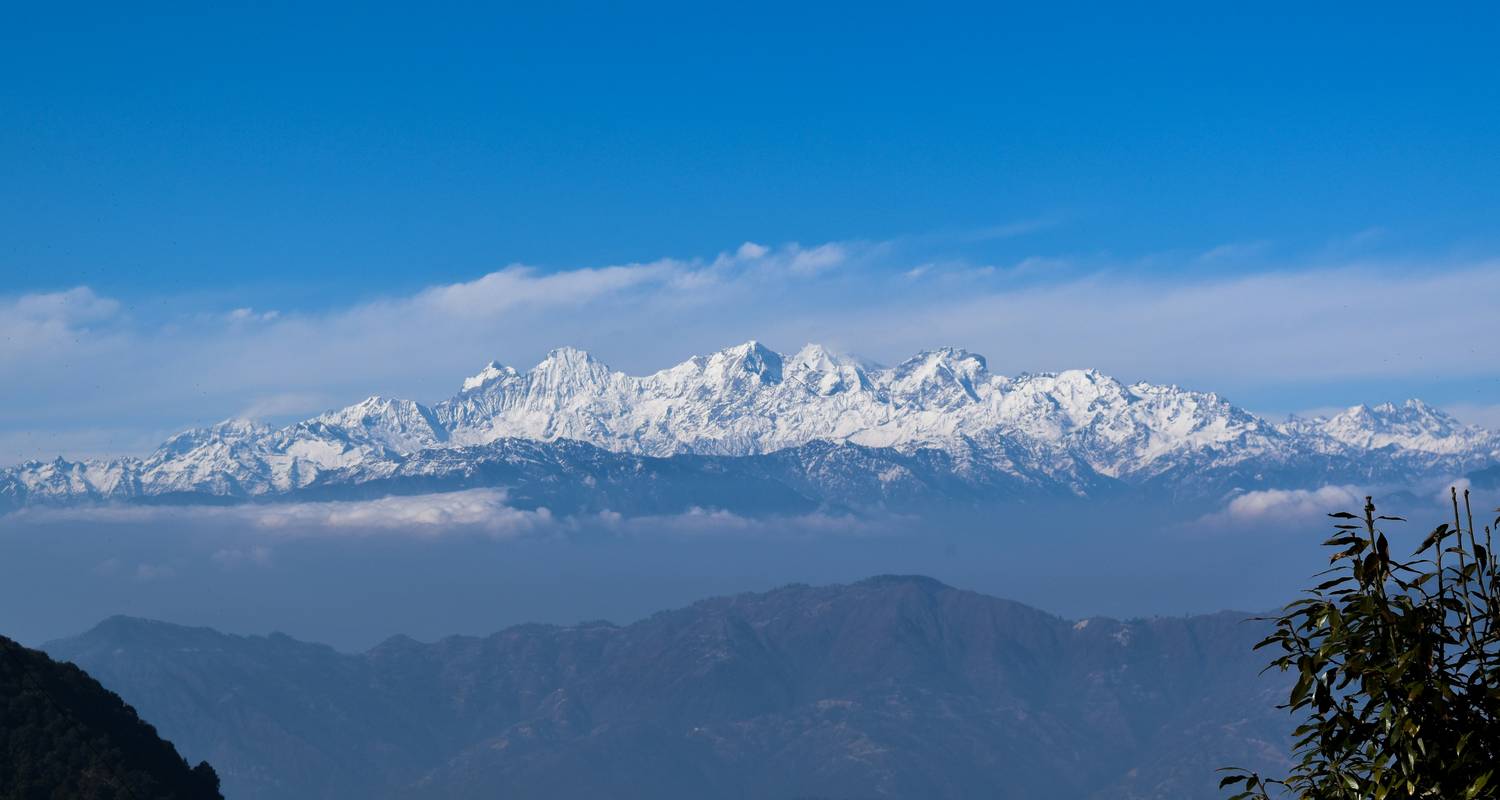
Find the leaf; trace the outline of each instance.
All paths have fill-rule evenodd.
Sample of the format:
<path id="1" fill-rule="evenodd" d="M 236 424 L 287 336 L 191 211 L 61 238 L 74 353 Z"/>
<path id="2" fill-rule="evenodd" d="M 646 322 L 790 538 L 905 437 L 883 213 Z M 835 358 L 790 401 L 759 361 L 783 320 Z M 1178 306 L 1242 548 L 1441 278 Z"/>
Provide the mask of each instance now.
<path id="1" fill-rule="evenodd" d="M 1438 526 L 1425 538 L 1413 555 L 1420 554 L 1441 540 L 1448 533 L 1448 525 L 1444 523 Z"/>
<path id="2" fill-rule="evenodd" d="M 1342 511 L 1340 512 L 1328 514 L 1328 517 L 1340 519 L 1359 519 L 1356 515 L 1346 511 Z"/>
<path id="3" fill-rule="evenodd" d="M 1306 696 L 1312 684 L 1312 674 L 1308 672 L 1304 672 L 1299 678 L 1294 687 L 1290 695 L 1289 701 L 1292 707 L 1296 707 Z"/>

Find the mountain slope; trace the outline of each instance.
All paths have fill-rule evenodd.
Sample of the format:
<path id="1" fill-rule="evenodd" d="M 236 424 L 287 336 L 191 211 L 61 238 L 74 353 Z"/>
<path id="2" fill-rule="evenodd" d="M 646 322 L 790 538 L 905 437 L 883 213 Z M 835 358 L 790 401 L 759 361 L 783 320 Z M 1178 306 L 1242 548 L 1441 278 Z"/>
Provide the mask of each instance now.
<path id="1" fill-rule="evenodd" d="M 454 637 L 429 644 L 399 637 L 357 656 L 279 636 L 247 638 L 120 617 L 48 649 L 86 665 L 149 713 L 192 753 L 213 756 L 235 797 L 490 797 L 501 786 L 513 798 L 884 797 L 1216 797 L 1214 768 L 1226 763 L 1276 767 L 1291 721 L 1274 708 L 1281 676 L 1257 677 L 1260 659 L 1249 650 L 1262 631 L 1235 613 L 1179 619 L 1066 621 L 1024 606 L 910 577 L 883 577 L 845 586 L 799 587 L 705 601 L 630 625 L 520 626 L 484 638 Z"/>
<path id="2" fill-rule="evenodd" d="M 579 499 L 575 486 L 526 483 L 524 463 L 544 463 L 631 496 L 688 494 L 623 476 L 677 458 L 673 471 L 691 482 L 712 483 L 729 473 L 762 475 L 772 494 L 797 495 L 797 505 L 883 509 L 907 496 L 964 500 L 1064 494 L 1089 496 L 1121 490 L 1176 498 L 1217 500 L 1234 491 L 1347 483 L 1407 486 L 1452 478 L 1500 462 L 1500 438 L 1416 401 L 1352 409 L 1329 418 L 1268 422 L 1212 394 L 1143 383 L 1128 385 L 1089 369 L 1012 377 L 991 374 L 983 357 L 953 348 L 925 352 L 886 370 L 811 345 L 788 357 L 751 341 L 641 378 L 616 372 L 580 350 L 558 349 L 527 373 L 494 362 L 463 383 L 459 394 L 434 406 L 377 397 L 279 429 L 236 420 L 178 434 L 145 459 L 32 462 L 0 472 L 0 510 L 31 505 L 106 501 L 167 502 L 315 496 L 342 498 L 487 485 L 517 489 L 549 507 L 605 507 L 609 491 Z M 760 512 L 761 492 L 751 491 L 738 511 Z M 825 454 L 851 462 L 851 471 L 831 471 Z M 642 510 L 664 513 L 682 504 L 673 500 L 660 506 L 636 503 Z"/>
<path id="3" fill-rule="evenodd" d="M 217 775 L 205 762 L 191 770 L 170 743 L 159 739 L 154 728 L 138 719 L 134 710 L 74 665 L 56 662 L 40 651 L 30 650 L 0 636 L 0 798 L 145 798 L 193 800 L 220 798 Z"/>

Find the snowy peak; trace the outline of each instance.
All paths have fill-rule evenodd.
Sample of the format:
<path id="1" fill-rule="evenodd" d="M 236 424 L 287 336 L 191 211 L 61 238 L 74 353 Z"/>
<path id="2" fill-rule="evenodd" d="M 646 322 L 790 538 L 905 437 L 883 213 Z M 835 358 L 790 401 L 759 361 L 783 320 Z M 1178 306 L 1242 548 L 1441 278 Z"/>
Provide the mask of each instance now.
<path id="1" fill-rule="evenodd" d="M 387 446 L 398 451 L 407 452 L 432 446 L 448 440 L 448 432 L 432 411 L 422 404 L 412 401 L 371 396 L 360 403 L 321 415 L 304 424 L 309 428 L 319 425 L 333 428 L 350 441 Z"/>
<path id="2" fill-rule="evenodd" d="M 346 486 L 376 480 L 403 492 L 402 474 L 426 487 L 423 469 L 439 469 L 474 480 L 486 447 L 550 448 L 548 458 L 576 458 L 582 443 L 614 456 L 773 456 L 766 464 L 800 463 L 797 486 L 877 486 L 880 493 L 911 485 L 917 464 L 944 464 L 945 478 L 971 486 L 1024 485 L 1032 490 L 1085 493 L 1100 485 L 1248 488 L 1239 481 L 1277 481 L 1294 486 L 1422 477 L 1449 478 L 1500 461 L 1500 438 L 1418 401 L 1353 408 L 1331 417 L 1271 424 L 1214 394 L 1143 382 L 1127 385 L 1099 371 L 1086 369 L 1008 377 L 990 374 L 985 358 L 955 346 L 927 351 L 885 369 L 812 343 L 787 356 L 752 340 L 643 376 L 626 375 L 577 348 L 558 348 L 524 373 L 494 361 L 464 381 L 458 394 L 431 407 L 414 401 L 376 396 L 279 429 L 237 419 L 177 434 L 144 460 L 32 462 L 0 473 L 0 504 L 172 496 L 256 497 L 290 492 L 335 480 Z M 867 448 L 902 466 L 874 469 L 855 452 Z"/>
<path id="3" fill-rule="evenodd" d="M 704 374 L 715 378 L 722 387 L 740 386 L 747 382 L 763 385 L 780 384 L 783 378 L 784 357 L 754 340 L 740 345 L 722 350 L 712 355 L 707 361 Z"/>
<path id="4" fill-rule="evenodd" d="M 608 367 L 585 351 L 575 348 L 567 347 L 553 350 L 527 374 L 535 394 L 536 390 L 560 397 L 581 392 L 598 392 L 607 387 L 613 379 L 613 374 Z"/>
<path id="5" fill-rule="evenodd" d="M 550 350 L 545 358 L 534 367 L 534 371 L 551 372 L 587 372 L 599 368 L 608 369 L 586 351 L 573 347 L 561 347 Z"/>
<path id="6" fill-rule="evenodd" d="M 465 379 L 462 385 L 462 391 L 467 392 L 482 388 L 492 382 L 516 377 L 518 373 L 515 369 L 501 364 L 497 361 L 492 361 L 479 372 Z"/>
<path id="7" fill-rule="evenodd" d="M 1185 461 L 1216 461 L 1254 458 L 1285 447 L 1285 440 L 1256 417 L 1211 394 L 1145 383 L 1127 385 L 1096 370 L 1069 370 L 1065 372 L 1024 375 L 1003 384 L 997 402 L 999 415 L 1032 440 L 1070 442 L 1074 448 L 1094 470 L 1111 477 L 1150 476 L 1179 467 Z"/>
<path id="8" fill-rule="evenodd" d="M 890 371 L 889 382 L 893 399 L 904 404 L 925 406 L 933 405 L 941 409 L 950 409 L 970 402 L 977 403 L 981 400 L 980 393 L 988 376 L 987 365 L 984 358 L 959 348 L 949 347 L 924 352 L 899 364 Z"/>
<path id="9" fill-rule="evenodd" d="M 869 391 L 873 386 L 863 366 L 858 360 L 831 352 L 820 345 L 808 344 L 786 362 L 786 378 L 815 394 L 825 396 L 851 391 Z"/>
<path id="10" fill-rule="evenodd" d="M 1140 396 L 1117 380 L 1091 369 L 1020 376 L 1012 383 L 1013 390 L 1025 398 L 1054 404 L 1059 415 L 1075 425 L 1085 425 L 1101 414 L 1114 410 L 1122 410 Z M 1173 390 L 1175 396 L 1180 390 Z"/>
<path id="11" fill-rule="evenodd" d="M 1343 444 L 1373 450 L 1387 447 L 1436 454 L 1450 454 L 1468 451 L 1481 447 L 1494 436 L 1478 427 L 1465 425 L 1446 413 L 1432 407 L 1419 399 L 1410 399 L 1399 405 L 1387 402 L 1374 406 L 1358 405 L 1330 418 L 1307 421 L 1308 426 Z"/>
<path id="12" fill-rule="evenodd" d="M 168 438 L 151 457 L 165 459 L 179 456 L 206 446 L 215 446 L 226 447 L 253 441 L 268 434 L 271 429 L 253 421 L 241 419 L 228 419 L 205 428 L 192 428 Z"/>

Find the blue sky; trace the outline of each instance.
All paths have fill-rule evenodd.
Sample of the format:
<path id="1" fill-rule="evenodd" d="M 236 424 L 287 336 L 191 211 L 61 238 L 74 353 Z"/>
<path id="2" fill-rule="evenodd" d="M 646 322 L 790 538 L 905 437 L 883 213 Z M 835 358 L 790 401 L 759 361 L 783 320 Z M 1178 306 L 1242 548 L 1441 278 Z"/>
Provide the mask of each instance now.
<path id="1" fill-rule="evenodd" d="M 0 40 L 0 254 L 0 462 L 44 455 L 139 451 L 173 429 L 241 413 L 303 414 L 379 392 L 434 400 L 491 357 L 525 366 L 552 345 L 586 345 L 617 366 L 639 372 L 752 337 L 792 350 L 811 337 L 888 360 L 931 345 L 964 344 L 1007 372 L 1093 365 L 1136 378 L 1218 389 L 1249 407 L 1275 412 L 1420 395 L 1478 418 L 1500 420 L 1500 364 L 1493 310 L 1500 299 L 1500 79 L 1493 53 L 1500 15 L 1489 6 L 1269 5 L 1230 9 L 1208 5 L 967 7 L 806 4 L 600 6 L 553 4 L 308 9 L 304 4 L 9 9 Z M 796 257 L 823 247 L 830 269 L 792 270 Z M 768 263 L 736 256 L 746 241 L 766 246 Z M 480 298 L 455 319 L 448 295 Z M 1409 317 L 1398 324 L 1371 320 L 1372 310 Z"/>

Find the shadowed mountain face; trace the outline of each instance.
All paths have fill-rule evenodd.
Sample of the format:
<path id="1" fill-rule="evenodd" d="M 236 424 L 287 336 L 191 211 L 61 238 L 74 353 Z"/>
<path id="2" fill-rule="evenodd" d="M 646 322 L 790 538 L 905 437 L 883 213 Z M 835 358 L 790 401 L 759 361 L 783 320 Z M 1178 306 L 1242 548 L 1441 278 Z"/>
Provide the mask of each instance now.
<path id="1" fill-rule="evenodd" d="M 84 635 L 48 646 L 53 655 L 77 661 L 140 708 L 193 756 L 213 759 L 231 797 L 788 798 L 804 797 L 1019 798 L 1217 798 L 1215 768 L 1228 764 L 1273 769 L 1283 762 L 1290 719 L 1274 708 L 1282 676 L 1256 677 L 1262 660 L 1249 650 L 1264 629 L 1235 612 L 1180 619 L 1066 621 L 1019 604 L 951 588 L 926 578 L 883 577 L 845 586 L 792 586 L 767 593 L 712 599 L 630 625 L 520 626 L 483 638 L 455 637 L 428 644 L 398 636 L 363 654 L 351 655 L 281 636 L 244 637 L 127 618 L 112 618 Z"/>
<path id="2" fill-rule="evenodd" d="M 78 798 L 104 800 L 116 798 L 152 798 L 156 800 L 222 800 L 213 769 L 204 763 L 191 770 L 170 743 L 164 741 L 117 696 L 72 664 L 56 663 L 44 653 L 25 648 L 0 636 L 0 798 Z"/>

